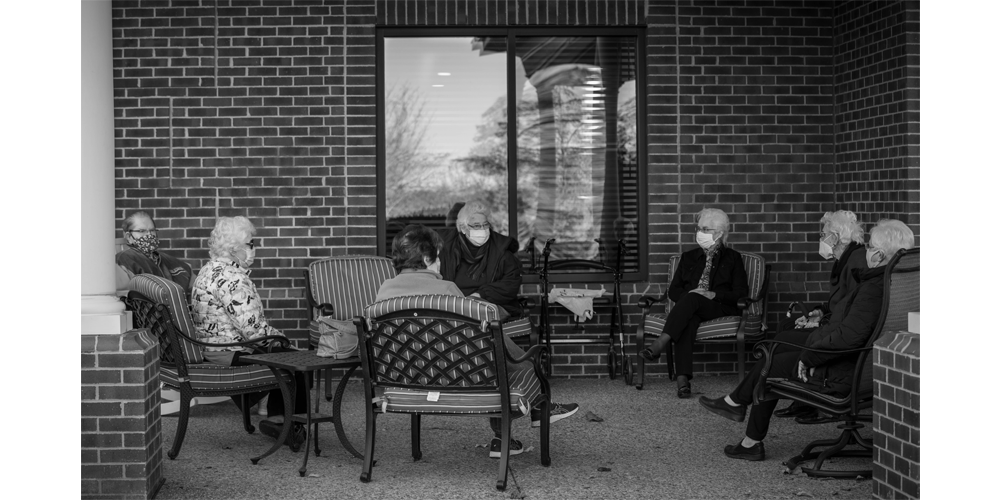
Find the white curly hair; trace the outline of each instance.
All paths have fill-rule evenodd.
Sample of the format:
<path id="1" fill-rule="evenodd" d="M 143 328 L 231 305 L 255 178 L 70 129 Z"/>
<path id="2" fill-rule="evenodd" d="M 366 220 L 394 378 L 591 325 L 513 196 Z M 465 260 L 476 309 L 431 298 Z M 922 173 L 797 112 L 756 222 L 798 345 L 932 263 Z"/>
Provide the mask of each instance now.
<path id="1" fill-rule="evenodd" d="M 244 246 L 244 240 L 248 237 L 256 234 L 256 229 L 249 219 L 243 216 L 238 216 L 234 217 L 220 217 L 217 222 L 208 239 L 209 254 L 211 258 L 223 257 L 234 258 L 234 252 Z"/>

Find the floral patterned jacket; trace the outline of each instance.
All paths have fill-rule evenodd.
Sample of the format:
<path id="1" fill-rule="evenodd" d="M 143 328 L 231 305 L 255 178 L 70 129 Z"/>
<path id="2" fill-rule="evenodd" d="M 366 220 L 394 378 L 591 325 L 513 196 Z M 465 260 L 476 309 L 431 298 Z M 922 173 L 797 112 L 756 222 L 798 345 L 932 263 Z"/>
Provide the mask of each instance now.
<path id="1" fill-rule="evenodd" d="M 233 343 L 270 335 L 283 335 L 283 333 L 269 325 L 263 316 L 263 306 L 254 284 L 249 277 L 249 271 L 231 259 L 220 257 L 209 261 L 200 271 L 192 287 L 191 297 L 192 317 L 199 340 L 210 343 Z M 239 350 L 250 350 L 237 347 L 205 348 L 210 351 Z"/>

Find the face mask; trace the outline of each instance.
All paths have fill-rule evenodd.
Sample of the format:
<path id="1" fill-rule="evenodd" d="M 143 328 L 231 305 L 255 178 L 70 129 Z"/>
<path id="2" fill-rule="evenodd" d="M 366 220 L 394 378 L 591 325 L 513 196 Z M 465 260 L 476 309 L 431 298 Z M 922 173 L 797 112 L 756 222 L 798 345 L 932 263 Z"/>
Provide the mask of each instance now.
<path id="1" fill-rule="evenodd" d="M 468 235 L 468 239 L 476 246 L 481 246 L 487 242 L 489 238 L 489 229 L 483 229 L 481 230 L 470 230 Z"/>
<path id="2" fill-rule="evenodd" d="M 885 256 L 882 251 L 874 249 L 867 249 L 866 252 L 866 260 L 869 268 L 873 268 L 877 267 L 885 260 Z M 879 255 L 878 260 L 873 260 L 875 255 Z"/>
<path id="3" fill-rule="evenodd" d="M 134 238 L 133 242 L 131 246 L 147 256 L 158 249 L 158 237 L 154 234 L 147 234 L 139 238 Z"/>
<path id="4" fill-rule="evenodd" d="M 835 235 L 831 234 L 826 237 L 822 238 L 819 242 L 819 254 L 823 259 L 829 260 L 834 257 L 834 245 L 839 242 L 839 238 Z M 838 240 L 835 242 L 831 240 Z"/>
<path id="5" fill-rule="evenodd" d="M 253 264 L 255 256 L 255 249 L 248 249 L 244 251 L 246 256 L 241 264 L 243 268 L 244 267 L 249 268 Z"/>
<path id="6" fill-rule="evenodd" d="M 710 249 L 714 245 L 716 241 L 711 234 L 699 231 L 696 236 L 696 240 L 700 247 L 706 250 Z"/>

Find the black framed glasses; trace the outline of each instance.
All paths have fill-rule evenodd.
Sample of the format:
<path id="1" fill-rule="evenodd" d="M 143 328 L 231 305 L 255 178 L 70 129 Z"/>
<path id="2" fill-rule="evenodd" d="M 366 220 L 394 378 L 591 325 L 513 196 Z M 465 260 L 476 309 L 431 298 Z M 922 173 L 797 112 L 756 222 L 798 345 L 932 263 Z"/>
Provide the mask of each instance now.
<path id="1" fill-rule="evenodd" d="M 479 230 L 490 229 L 492 225 L 488 222 L 483 222 L 485 223 L 477 224 L 468 224 L 469 229 L 474 230 Z"/>
<path id="2" fill-rule="evenodd" d="M 130 233 L 136 234 L 136 233 L 140 235 L 140 236 L 144 236 L 148 234 L 153 234 L 153 235 L 157 234 L 157 230 L 155 229 L 143 229 L 139 230 L 129 230 Z"/>
<path id="3" fill-rule="evenodd" d="M 717 229 L 708 227 L 700 226 L 696 226 L 696 231 L 698 232 L 713 233 L 711 234 L 717 233 L 722 231 L 722 229 Z"/>
<path id="4" fill-rule="evenodd" d="M 252 240 L 246 244 L 251 250 L 254 250 L 256 246 L 255 242 L 256 241 Z"/>

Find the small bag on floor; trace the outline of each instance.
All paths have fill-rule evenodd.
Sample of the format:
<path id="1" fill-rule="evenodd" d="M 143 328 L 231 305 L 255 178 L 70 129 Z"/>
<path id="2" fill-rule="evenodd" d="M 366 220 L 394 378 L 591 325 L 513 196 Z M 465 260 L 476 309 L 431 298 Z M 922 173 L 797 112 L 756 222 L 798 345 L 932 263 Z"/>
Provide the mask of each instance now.
<path id="1" fill-rule="evenodd" d="M 317 355 L 321 357 L 330 357 L 336 359 L 344 359 L 359 355 L 359 341 L 356 327 L 352 321 L 342 321 L 327 317 L 320 317 L 316 323 L 320 333 L 317 351 Z"/>

